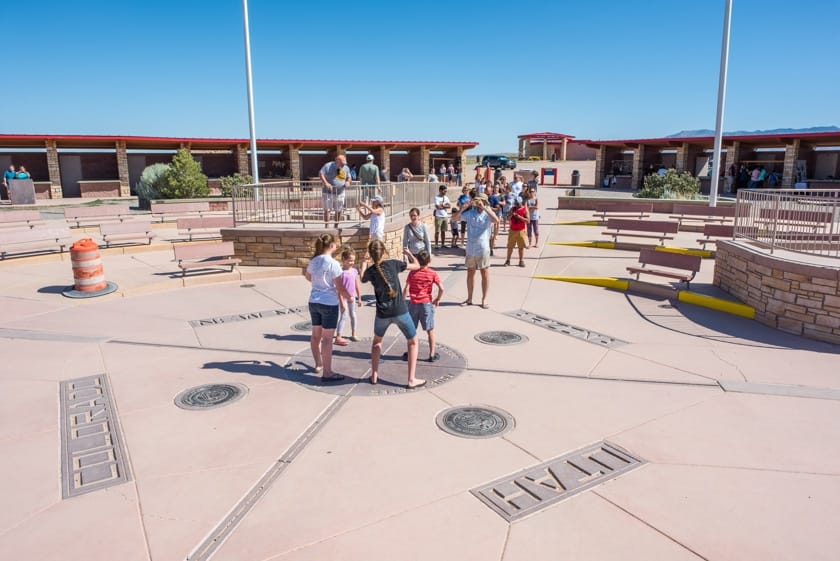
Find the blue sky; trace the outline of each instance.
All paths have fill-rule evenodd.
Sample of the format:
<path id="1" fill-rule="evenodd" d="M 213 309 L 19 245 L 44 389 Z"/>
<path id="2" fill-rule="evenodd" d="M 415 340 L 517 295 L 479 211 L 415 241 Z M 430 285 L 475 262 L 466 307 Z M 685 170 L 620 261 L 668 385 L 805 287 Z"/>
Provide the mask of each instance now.
<path id="1" fill-rule="evenodd" d="M 266 138 L 397 140 L 467 140 L 481 142 L 476 152 L 516 151 L 516 135 L 547 130 L 592 139 L 657 137 L 688 129 L 714 128 L 724 0 L 649 0 L 633 2 L 612 0 L 490 1 L 363 2 L 249 0 L 257 137 Z M 8 3 L 18 23 L 4 40 L 8 78 L 0 92 L 2 134 L 112 134 L 191 137 L 248 138 L 248 124 L 241 1 L 49 1 Z M 840 125 L 838 54 L 840 3 L 836 0 L 734 0 L 725 130 Z"/>

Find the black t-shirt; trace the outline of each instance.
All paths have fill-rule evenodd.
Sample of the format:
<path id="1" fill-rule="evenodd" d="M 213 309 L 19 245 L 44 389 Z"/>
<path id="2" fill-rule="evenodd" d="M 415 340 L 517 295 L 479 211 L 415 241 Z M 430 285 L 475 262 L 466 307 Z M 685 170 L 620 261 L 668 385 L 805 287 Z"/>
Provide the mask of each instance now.
<path id="1" fill-rule="evenodd" d="M 406 264 L 402 261 L 390 259 L 382 262 L 379 267 L 371 265 L 365 271 L 362 277 L 362 282 L 369 282 L 373 283 L 376 300 L 376 316 L 382 318 L 390 318 L 399 316 L 407 312 L 407 307 L 403 296 L 399 273 L 406 269 Z M 391 298 L 388 284 L 395 291 L 395 295 Z M 378 270 L 380 269 L 387 279 L 387 285 Z"/>

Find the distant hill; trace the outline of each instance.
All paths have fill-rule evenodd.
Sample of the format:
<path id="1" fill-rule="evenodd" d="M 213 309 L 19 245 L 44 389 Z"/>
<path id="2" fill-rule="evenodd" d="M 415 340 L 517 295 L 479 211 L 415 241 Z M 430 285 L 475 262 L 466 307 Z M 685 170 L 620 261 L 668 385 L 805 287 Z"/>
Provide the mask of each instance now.
<path id="1" fill-rule="evenodd" d="M 778 134 L 796 134 L 807 133 L 830 132 L 840 132 L 840 127 L 834 126 L 817 126 L 819 127 L 801 128 L 782 128 L 767 130 L 746 131 L 742 130 L 734 131 L 726 131 L 722 134 L 726 136 L 767 135 Z M 666 136 L 666 138 L 695 137 L 699 137 L 714 136 L 714 131 L 707 129 L 701 129 L 699 130 L 693 130 L 681 131 L 677 133 Z"/>

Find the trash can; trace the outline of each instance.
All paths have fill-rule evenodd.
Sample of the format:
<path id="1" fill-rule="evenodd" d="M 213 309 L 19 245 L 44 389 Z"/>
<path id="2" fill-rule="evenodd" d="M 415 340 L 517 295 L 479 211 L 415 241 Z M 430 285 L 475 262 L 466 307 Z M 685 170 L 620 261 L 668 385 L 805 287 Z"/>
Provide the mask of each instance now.
<path id="1" fill-rule="evenodd" d="M 577 170 L 573 170 L 572 174 L 571 175 L 571 185 L 574 186 L 579 186 L 580 184 L 580 172 Z"/>

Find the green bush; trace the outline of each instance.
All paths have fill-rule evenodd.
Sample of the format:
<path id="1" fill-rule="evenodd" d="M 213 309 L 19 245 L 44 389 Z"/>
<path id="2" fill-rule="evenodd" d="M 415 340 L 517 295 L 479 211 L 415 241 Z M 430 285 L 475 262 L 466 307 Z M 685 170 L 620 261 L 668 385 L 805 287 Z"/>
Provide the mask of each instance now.
<path id="1" fill-rule="evenodd" d="M 643 188 L 633 195 L 640 198 L 667 199 L 694 199 L 699 198 L 700 184 L 700 180 L 687 172 L 680 173 L 673 169 L 669 169 L 663 177 L 656 174 L 650 174 L 644 177 Z"/>
<path id="2" fill-rule="evenodd" d="M 164 178 L 160 193 L 163 198 L 174 199 L 180 199 L 204 197 L 209 195 L 208 177 L 201 172 L 200 165 L 192 157 L 189 151 L 182 148 L 175 155 Z"/>
<path id="3" fill-rule="evenodd" d="M 232 190 L 234 187 L 253 184 L 253 178 L 251 175 L 235 173 L 235 174 L 228 176 L 220 177 L 220 187 L 222 195 L 226 197 L 231 196 Z"/>
<path id="4" fill-rule="evenodd" d="M 169 164 L 158 163 L 146 167 L 142 173 L 139 181 L 135 187 L 136 194 L 140 200 L 150 201 L 161 198 L 161 189 L 163 185 L 164 179 L 169 169 Z"/>

